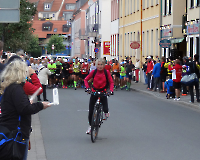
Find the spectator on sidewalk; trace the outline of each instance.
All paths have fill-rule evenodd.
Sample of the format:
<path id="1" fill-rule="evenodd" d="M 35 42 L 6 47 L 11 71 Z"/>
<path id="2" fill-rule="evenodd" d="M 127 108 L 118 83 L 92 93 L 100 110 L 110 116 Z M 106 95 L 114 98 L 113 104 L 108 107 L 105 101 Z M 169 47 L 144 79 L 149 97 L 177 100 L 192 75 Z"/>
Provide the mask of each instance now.
<path id="1" fill-rule="evenodd" d="M 145 62 L 143 64 L 142 68 L 144 76 L 145 84 L 148 84 L 147 79 L 146 73 L 147 67 L 147 58 L 145 58 Z"/>
<path id="2" fill-rule="evenodd" d="M 188 62 L 189 64 L 188 57 L 184 56 L 186 57 L 183 57 L 183 64 L 182 68 L 183 66 L 182 73 L 182 77 L 186 76 L 185 75 L 189 74 L 189 69 Z M 182 84 L 183 90 L 182 96 L 187 96 L 188 89 L 187 88 L 189 87 L 184 84 Z"/>
<path id="3" fill-rule="evenodd" d="M 169 60 L 168 63 L 165 63 L 164 67 L 167 68 L 168 75 L 169 77 L 167 78 L 172 79 L 172 70 L 171 72 L 168 68 L 170 63 L 172 65 L 170 65 L 172 68 L 174 61 L 172 59 L 171 55 L 168 59 Z"/>
<path id="4" fill-rule="evenodd" d="M 173 100 L 178 100 L 179 102 L 180 98 L 180 94 L 181 84 L 180 82 L 182 77 L 182 66 L 180 65 L 180 61 L 181 60 L 177 59 L 175 61 L 175 66 L 171 66 L 173 67 L 170 66 L 173 64 L 169 63 L 168 69 L 173 72 L 171 73 L 173 74 L 172 76 L 173 84 L 175 91 L 176 98 Z"/>
<path id="5" fill-rule="evenodd" d="M 192 73 L 196 73 L 197 76 L 199 80 L 200 77 L 199 72 L 200 67 L 199 69 L 199 61 L 198 61 L 199 59 L 199 55 L 195 54 L 197 55 L 194 55 L 194 61 L 189 63 L 188 64 L 188 65 L 190 69 L 190 74 Z M 193 85 L 189 86 L 189 90 L 191 97 L 191 101 L 189 102 L 194 103 L 194 95 L 193 88 L 195 85 L 196 94 L 196 98 L 197 102 L 200 102 L 199 97 L 199 82 L 197 82 Z"/>
<path id="6" fill-rule="evenodd" d="M 165 92 L 165 86 L 164 88 L 165 84 L 165 83 L 167 75 L 168 71 L 167 73 L 167 68 L 164 67 L 166 63 L 166 61 L 165 57 L 162 57 L 161 60 L 161 67 L 160 78 L 162 85 L 161 83 L 162 89 L 161 93 L 162 92 Z"/>
<path id="7" fill-rule="evenodd" d="M 152 62 L 151 56 L 146 57 L 148 58 L 147 63 L 147 68 L 146 73 L 148 81 L 148 87 L 147 88 L 151 90 L 153 89 L 153 83 L 154 81 L 153 80 L 152 73 L 154 65 L 153 60 Z"/>
<path id="8" fill-rule="evenodd" d="M 43 101 L 49 101 L 48 100 L 46 94 L 46 87 L 48 84 L 48 76 L 52 75 L 51 74 L 51 71 L 47 68 L 45 67 L 44 63 L 45 65 L 45 61 L 42 61 L 42 63 L 44 66 L 40 66 L 42 67 L 38 70 L 38 77 L 40 81 L 41 85 L 42 83 L 43 93 Z M 37 96 L 38 100 L 38 101 L 42 101 L 40 98 L 40 95 Z"/>
<path id="9" fill-rule="evenodd" d="M 1 40 L 0 43 L 0 56 L 2 56 L 3 52 L 3 48 L 4 44 Z M 0 73 L 4 68 L 4 66 L 1 62 L 0 65 Z"/>
<path id="10" fill-rule="evenodd" d="M 136 83 L 138 83 L 139 79 L 139 75 L 140 67 L 140 60 L 138 59 L 136 59 L 135 70 L 136 79 Z"/>
<path id="11" fill-rule="evenodd" d="M 154 90 L 152 91 L 156 91 L 158 86 L 160 92 L 160 77 L 161 67 L 160 60 L 157 60 L 157 63 L 154 65 L 152 75 L 154 79 Z"/>

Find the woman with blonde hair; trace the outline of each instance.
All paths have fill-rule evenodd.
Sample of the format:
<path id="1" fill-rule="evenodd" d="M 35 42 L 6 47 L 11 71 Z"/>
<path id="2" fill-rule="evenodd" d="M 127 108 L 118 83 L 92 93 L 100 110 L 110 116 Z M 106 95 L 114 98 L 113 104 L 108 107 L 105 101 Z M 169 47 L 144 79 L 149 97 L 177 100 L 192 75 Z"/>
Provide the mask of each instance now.
<path id="1" fill-rule="evenodd" d="M 3 95 L 1 103 L 1 111 L 2 115 L 0 125 L 6 127 L 11 131 L 16 130 L 18 126 L 19 121 L 18 123 L 19 116 L 21 116 L 21 120 L 20 125 L 22 134 L 22 138 L 26 140 L 26 149 L 23 160 L 27 160 L 28 146 L 29 139 L 31 128 L 31 115 L 37 113 L 42 110 L 45 109 L 50 106 L 48 102 L 41 102 L 33 103 L 31 104 L 28 97 L 23 89 L 23 86 L 26 82 L 26 78 L 28 75 L 28 68 L 26 62 L 24 62 L 20 60 L 15 60 L 13 61 L 7 65 L 1 74 L 1 79 L 0 90 Z"/>

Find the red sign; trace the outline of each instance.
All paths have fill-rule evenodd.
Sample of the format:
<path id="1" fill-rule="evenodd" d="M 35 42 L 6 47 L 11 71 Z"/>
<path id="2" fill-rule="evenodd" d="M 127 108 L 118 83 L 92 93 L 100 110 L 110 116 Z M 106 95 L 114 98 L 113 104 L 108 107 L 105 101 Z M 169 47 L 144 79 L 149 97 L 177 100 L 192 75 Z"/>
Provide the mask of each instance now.
<path id="1" fill-rule="evenodd" d="M 140 47 L 140 46 L 139 42 L 134 41 L 134 42 L 131 43 L 130 46 L 132 49 L 139 49 Z"/>
<path id="2" fill-rule="evenodd" d="M 199 24 L 195 24 L 191 25 L 188 25 L 187 28 L 187 34 L 199 34 Z"/>
<path id="3" fill-rule="evenodd" d="M 104 41 L 103 44 L 103 55 L 110 55 L 110 41 Z"/>

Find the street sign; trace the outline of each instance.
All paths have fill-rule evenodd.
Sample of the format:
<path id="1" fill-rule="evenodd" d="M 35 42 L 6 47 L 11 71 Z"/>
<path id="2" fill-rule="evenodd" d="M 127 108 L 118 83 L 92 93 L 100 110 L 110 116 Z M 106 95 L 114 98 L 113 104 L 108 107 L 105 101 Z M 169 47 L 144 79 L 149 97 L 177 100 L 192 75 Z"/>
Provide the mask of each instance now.
<path id="1" fill-rule="evenodd" d="M 131 43 L 130 46 L 132 49 L 139 49 L 140 47 L 140 46 L 139 42 L 134 41 L 134 42 Z"/>
<path id="2" fill-rule="evenodd" d="M 161 47 L 162 48 L 169 48 L 171 45 L 171 41 L 166 39 L 162 40 L 161 40 L 159 44 Z"/>
<path id="3" fill-rule="evenodd" d="M 0 23 L 18 23 L 20 20 L 20 0 L 0 0 Z"/>
<path id="4" fill-rule="evenodd" d="M 19 9 L 20 7 L 20 0 L 0 0 L 0 9 Z"/>
<path id="5" fill-rule="evenodd" d="M 99 52 L 99 48 L 95 48 L 94 51 L 95 53 Z"/>

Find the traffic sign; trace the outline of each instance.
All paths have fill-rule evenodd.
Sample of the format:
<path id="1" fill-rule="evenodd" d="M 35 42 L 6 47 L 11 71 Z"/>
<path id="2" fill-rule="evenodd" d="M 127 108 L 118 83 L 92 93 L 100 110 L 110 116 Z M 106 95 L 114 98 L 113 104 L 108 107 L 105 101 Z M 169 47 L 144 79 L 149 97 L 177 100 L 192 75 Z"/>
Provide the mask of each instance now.
<path id="1" fill-rule="evenodd" d="M 171 45 L 171 41 L 166 39 L 162 40 L 161 40 L 159 44 L 162 48 L 169 48 Z"/>
<path id="2" fill-rule="evenodd" d="M 20 21 L 20 0 L 0 0 L 0 23 L 16 23 Z"/>
<path id="3" fill-rule="evenodd" d="M 99 48 L 95 48 L 94 51 L 95 53 L 99 52 Z"/>

